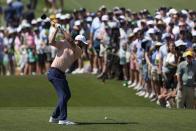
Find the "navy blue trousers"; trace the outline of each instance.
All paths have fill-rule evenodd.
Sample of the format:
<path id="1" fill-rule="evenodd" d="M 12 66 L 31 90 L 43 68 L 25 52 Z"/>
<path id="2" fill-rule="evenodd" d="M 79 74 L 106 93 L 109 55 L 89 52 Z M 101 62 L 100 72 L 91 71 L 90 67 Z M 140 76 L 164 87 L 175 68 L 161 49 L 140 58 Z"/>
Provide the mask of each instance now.
<path id="1" fill-rule="evenodd" d="M 48 79 L 52 84 L 55 89 L 58 96 L 58 100 L 57 105 L 52 115 L 53 118 L 58 118 L 60 120 L 66 120 L 67 118 L 67 103 L 71 96 L 70 90 L 68 84 L 67 80 L 66 79 L 65 74 L 61 71 L 55 68 L 50 68 L 48 72 Z"/>

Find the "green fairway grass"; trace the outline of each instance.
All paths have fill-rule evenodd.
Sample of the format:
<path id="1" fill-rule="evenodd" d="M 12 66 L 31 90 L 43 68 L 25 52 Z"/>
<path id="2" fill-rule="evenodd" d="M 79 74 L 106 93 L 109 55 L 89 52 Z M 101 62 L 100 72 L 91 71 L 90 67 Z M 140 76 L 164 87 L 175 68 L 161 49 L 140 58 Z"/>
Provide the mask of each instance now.
<path id="1" fill-rule="evenodd" d="M 176 130 L 181 131 L 194 131 L 196 128 L 196 110 L 185 110 L 165 109 L 158 106 L 154 103 L 149 102 L 149 100 L 136 96 L 133 90 L 121 86 L 121 81 L 108 80 L 105 84 L 97 80 L 95 76 L 91 75 L 69 75 L 68 79 L 72 93 L 72 97 L 69 103 L 68 110 L 68 115 L 70 119 L 79 123 L 79 125 L 71 126 L 60 126 L 56 124 L 52 124 L 48 123 L 48 119 L 54 108 L 57 98 L 53 88 L 45 76 L 35 76 L 17 77 L 13 76 L 9 77 L 0 77 L 0 131 L 56 131 L 60 130 L 83 131 L 128 131 L 132 130 L 137 131 L 172 131 Z M 105 120 L 104 117 L 108 117 L 108 120 Z"/>

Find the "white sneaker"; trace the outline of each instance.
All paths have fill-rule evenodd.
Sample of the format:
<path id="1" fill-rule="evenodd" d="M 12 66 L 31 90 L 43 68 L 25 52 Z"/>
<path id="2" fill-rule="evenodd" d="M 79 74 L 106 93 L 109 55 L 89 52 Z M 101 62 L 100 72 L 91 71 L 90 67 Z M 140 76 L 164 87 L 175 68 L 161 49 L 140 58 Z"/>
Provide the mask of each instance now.
<path id="1" fill-rule="evenodd" d="M 140 84 L 139 84 L 137 85 L 132 89 L 138 90 L 136 89 L 140 88 Z"/>
<path id="2" fill-rule="evenodd" d="M 152 99 L 153 98 L 155 94 L 153 93 L 152 92 L 149 96 L 149 99 Z"/>
<path id="3" fill-rule="evenodd" d="M 92 74 L 97 74 L 98 73 L 98 69 L 96 68 L 94 68 Z"/>
<path id="4" fill-rule="evenodd" d="M 144 91 L 143 91 L 139 94 L 139 96 L 143 96 L 147 93 Z"/>
<path id="5" fill-rule="evenodd" d="M 77 69 L 72 72 L 72 74 L 78 74 L 80 70 L 78 67 Z"/>
<path id="6" fill-rule="evenodd" d="M 80 68 L 82 69 L 79 69 L 78 73 L 81 74 L 85 73 L 84 72 L 84 68 Z"/>
<path id="7" fill-rule="evenodd" d="M 141 87 L 137 88 L 137 92 L 138 91 L 143 89 L 143 86 L 139 86 Z"/>
<path id="8" fill-rule="evenodd" d="M 157 98 L 155 97 L 153 98 L 149 101 L 153 102 L 157 100 Z"/>
<path id="9" fill-rule="evenodd" d="M 171 108 L 171 105 L 169 101 L 166 101 L 166 106 L 167 108 Z"/>
<path id="10" fill-rule="evenodd" d="M 143 91 L 142 90 L 138 92 L 135 94 L 138 96 L 140 96 Z"/>
<path id="11" fill-rule="evenodd" d="M 77 123 L 73 122 L 72 122 L 68 120 L 59 120 L 58 124 L 61 125 L 75 125 Z"/>
<path id="12" fill-rule="evenodd" d="M 148 98 L 149 97 L 149 93 L 147 92 L 144 97 L 144 98 Z"/>
<path id="13" fill-rule="evenodd" d="M 130 88 L 135 87 L 137 83 L 135 82 L 130 85 L 127 87 Z"/>
<path id="14" fill-rule="evenodd" d="M 128 81 L 128 85 L 131 85 L 132 83 L 132 81 Z"/>
<path id="15" fill-rule="evenodd" d="M 160 101 L 158 99 L 156 102 L 157 105 L 160 105 Z"/>
<path id="16" fill-rule="evenodd" d="M 51 117 L 50 116 L 49 122 L 52 123 L 58 123 L 59 121 L 59 119 Z"/>

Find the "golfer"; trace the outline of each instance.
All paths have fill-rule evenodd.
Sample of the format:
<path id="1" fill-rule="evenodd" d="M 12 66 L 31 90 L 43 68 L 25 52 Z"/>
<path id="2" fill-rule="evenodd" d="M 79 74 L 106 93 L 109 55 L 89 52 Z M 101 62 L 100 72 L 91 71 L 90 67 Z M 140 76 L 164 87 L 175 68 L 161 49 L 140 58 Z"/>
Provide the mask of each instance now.
<path id="1" fill-rule="evenodd" d="M 57 24 L 53 23 L 55 25 L 53 30 L 51 36 L 49 36 L 49 44 L 57 48 L 57 52 L 56 56 L 51 65 L 51 67 L 48 72 L 48 79 L 52 84 L 55 89 L 58 96 L 58 102 L 56 108 L 53 113 L 49 120 L 50 123 L 57 123 L 63 125 L 72 125 L 76 123 L 67 120 L 67 103 L 71 96 L 68 83 L 65 76 L 65 70 L 70 67 L 71 64 L 76 60 L 81 57 L 82 53 L 82 46 L 87 45 L 86 40 L 84 36 L 80 35 L 79 35 L 75 37 L 75 41 L 73 41 L 70 35 L 65 31 Z M 59 41 L 55 41 L 55 38 L 58 31 L 61 31 L 64 37 L 64 39 Z"/>

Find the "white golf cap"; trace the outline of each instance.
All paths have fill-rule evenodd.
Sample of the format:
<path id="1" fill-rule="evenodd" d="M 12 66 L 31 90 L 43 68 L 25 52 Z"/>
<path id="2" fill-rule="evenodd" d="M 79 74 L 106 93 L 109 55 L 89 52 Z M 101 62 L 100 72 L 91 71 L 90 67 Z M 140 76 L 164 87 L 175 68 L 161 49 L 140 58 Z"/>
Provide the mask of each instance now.
<path id="1" fill-rule="evenodd" d="M 180 45 L 186 46 L 186 43 L 182 42 L 175 42 L 175 46 L 177 47 L 182 46 Z"/>
<path id="2" fill-rule="evenodd" d="M 157 42 L 156 41 L 155 46 L 162 46 L 162 43 L 161 42 Z"/>
<path id="3" fill-rule="evenodd" d="M 173 8 L 169 10 L 168 15 L 177 14 L 177 10 Z"/>
<path id="4" fill-rule="evenodd" d="M 122 20 L 126 20 L 126 17 L 123 15 L 121 15 L 118 17 Z"/>
<path id="5" fill-rule="evenodd" d="M 155 34 L 156 33 L 154 28 L 150 28 L 147 32 L 147 34 Z"/>
<path id="6" fill-rule="evenodd" d="M 129 37 L 133 37 L 135 35 L 132 31 L 128 36 Z"/>
<path id="7" fill-rule="evenodd" d="M 80 41 L 86 45 L 88 45 L 87 41 L 86 43 L 86 38 L 82 35 L 77 35 L 75 38 L 75 40 Z"/>
<path id="8" fill-rule="evenodd" d="M 149 20 L 148 22 L 147 20 L 147 25 L 154 25 L 155 24 L 153 20 Z"/>
<path id="9" fill-rule="evenodd" d="M 66 15 L 61 15 L 60 18 L 60 20 L 65 20 L 66 19 Z"/>
<path id="10" fill-rule="evenodd" d="M 157 19 L 161 19 L 161 15 L 156 15 L 155 18 Z"/>
<path id="11" fill-rule="evenodd" d="M 140 29 L 141 28 L 134 28 L 133 33 L 137 33 Z"/>
<path id="12" fill-rule="evenodd" d="M 107 7 L 105 5 L 101 5 L 99 8 L 99 10 L 101 10 Z"/>
<path id="13" fill-rule="evenodd" d="M 192 34 L 192 36 L 196 36 L 196 30 L 195 30 L 191 32 Z"/>
<path id="14" fill-rule="evenodd" d="M 92 22 L 92 17 L 88 16 L 86 19 L 87 22 Z"/>
<path id="15" fill-rule="evenodd" d="M 181 13 L 186 15 L 190 14 L 185 10 L 183 10 L 185 9 L 181 10 Z"/>
<path id="16" fill-rule="evenodd" d="M 12 1 L 13 0 L 7 0 L 7 4 L 10 4 Z"/>
<path id="17" fill-rule="evenodd" d="M 31 24 L 37 24 L 37 20 L 33 19 L 31 22 Z"/>
<path id="18" fill-rule="evenodd" d="M 167 39 L 165 38 L 170 38 L 171 36 L 171 34 L 169 33 L 164 33 L 162 36 L 162 40 Z"/>
<path id="19" fill-rule="evenodd" d="M 109 19 L 108 15 L 103 15 L 101 19 L 103 21 L 108 21 Z"/>
<path id="20" fill-rule="evenodd" d="M 9 34 L 12 34 L 16 32 L 17 31 L 13 28 L 9 27 L 7 29 Z"/>
<path id="21" fill-rule="evenodd" d="M 37 23 L 42 22 L 42 20 L 39 16 L 39 18 L 37 18 Z"/>
<path id="22" fill-rule="evenodd" d="M 81 21 L 80 20 L 76 20 L 74 24 L 76 26 L 77 26 L 81 25 Z"/>
<path id="23" fill-rule="evenodd" d="M 60 19 L 61 15 L 59 12 L 57 15 L 56 13 L 56 18 L 59 19 Z"/>
<path id="24" fill-rule="evenodd" d="M 70 19 L 71 17 L 71 15 L 67 13 L 66 15 L 65 13 L 65 17 L 67 18 L 64 19 Z"/>
<path id="25" fill-rule="evenodd" d="M 16 29 L 18 33 L 22 31 L 22 29 L 21 24 L 20 27 L 19 25 L 17 29 Z"/>

